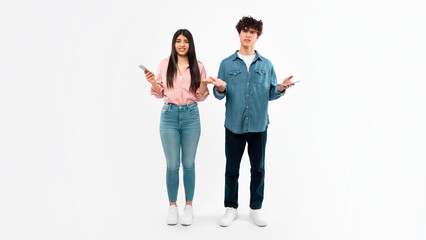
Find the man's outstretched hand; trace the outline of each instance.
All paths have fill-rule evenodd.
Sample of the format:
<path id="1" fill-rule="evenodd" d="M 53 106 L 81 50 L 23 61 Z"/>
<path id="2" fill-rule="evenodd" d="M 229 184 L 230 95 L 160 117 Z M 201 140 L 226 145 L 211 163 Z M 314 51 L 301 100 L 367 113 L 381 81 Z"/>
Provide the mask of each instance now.
<path id="1" fill-rule="evenodd" d="M 217 86 L 217 88 L 219 92 L 224 92 L 226 89 L 226 82 L 218 78 L 215 78 L 210 76 L 209 78 L 211 79 L 213 84 L 216 86 Z"/>
<path id="2" fill-rule="evenodd" d="M 290 87 L 295 85 L 291 80 L 293 77 L 293 75 L 292 75 L 288 77 L 282 82 L 283 83 L 279 85 L 278 90 L 279 92 L 283 92 L 284 90 L 289 88 Z"/>

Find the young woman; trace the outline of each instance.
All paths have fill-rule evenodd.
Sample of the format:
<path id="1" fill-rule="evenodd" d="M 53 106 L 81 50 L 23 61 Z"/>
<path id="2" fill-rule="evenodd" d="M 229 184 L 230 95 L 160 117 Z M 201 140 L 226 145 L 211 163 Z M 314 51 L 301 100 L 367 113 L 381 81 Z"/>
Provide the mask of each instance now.
<path id="1" fill-rule="evenodd" d="M 190 32 L 185 29 L 180 29 L 174 34 L 172 42 L 172 48 L 170 56 L 162 60 L 159 65 L 156 76 L 151 72 L 145 71 L 147 81 L 152 84 L 151 94 L 158 98 L 163 98 L 164 104 L 161 112 L 160 131 L 160 135 L 167 164 L 166 181 L 168 196 L 170 204 L 168 212 L 167 224 L 174 225 L 178 223 L 179 214 L 176 202 L 177 198 L 179 182 L 179 172 L 180 162 L 182 162 L 186 203 L 181 220 L 181 225 L 191 225 L 194 217 L 192 203 L 194 194 L 195 178 L 195 157 L 200 135 L 200 120 L 197 102 L 205 100 L 209 94 L 207 84 L 211 83 L 215 80 L 211 78 L 206 78 L 206 72 L 204 67 L 201 62 L 197 61 L 193 38 Z"/>

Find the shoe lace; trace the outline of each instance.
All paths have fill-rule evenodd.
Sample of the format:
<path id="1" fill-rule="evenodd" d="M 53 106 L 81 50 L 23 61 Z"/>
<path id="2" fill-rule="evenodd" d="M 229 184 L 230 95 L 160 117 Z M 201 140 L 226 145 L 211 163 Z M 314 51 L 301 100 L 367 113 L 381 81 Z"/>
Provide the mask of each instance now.
<path id="1" fill-rule="evenodd" d="M 184 214 L 187 215 L 191 215 L 192 211 L 192 208 L 190 207 L 185 207 L 184 210 Z"/>
<path id="2" fill-rule="evenodd" d="M 176 212 L 174 208 L 172 211 L 171 207 L 168 212 L 168 216 L 172 216 L 176 215 Z"/>
<path id="3" fill-rule="evenodd" d="M 230 214 L 233 210 L 232 208 L 227 208 L 225 213 L 226 215 Z"/>

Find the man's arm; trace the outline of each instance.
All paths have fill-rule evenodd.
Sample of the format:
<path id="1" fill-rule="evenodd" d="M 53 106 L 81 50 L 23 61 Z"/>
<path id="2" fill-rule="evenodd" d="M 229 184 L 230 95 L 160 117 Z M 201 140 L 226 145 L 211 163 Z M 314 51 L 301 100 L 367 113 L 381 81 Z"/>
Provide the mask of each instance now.
<path id="1" fill-rule="evenodd" d="M 213 93 L 216 98 L 220 100 L 224 98 L 226 95 L 226 82 L 223 80 L 225 76 L 225 70 L 223 64 L 223 62 L 221 62 L 220 67 L 218 73 L 218 80 L 221 80 L 221 82 L 219 81 L 214 81 L 217 83 L 214 83 L 215 85 L 213 89 Z M 219 83 L 221 84 L 218 84 Z"/>
<path id="2" fill-rule="evenodd" d="M 269 99 L 270 101 L 275 100 L 279 98 L 285 94 L 285 89 L 280 88 L 281 86 L 282 85 L 277 85 L 277 79 L 275 71 L 273 65 L 271 68 L 270 75 L 271 79 L 270 84 Z"/>

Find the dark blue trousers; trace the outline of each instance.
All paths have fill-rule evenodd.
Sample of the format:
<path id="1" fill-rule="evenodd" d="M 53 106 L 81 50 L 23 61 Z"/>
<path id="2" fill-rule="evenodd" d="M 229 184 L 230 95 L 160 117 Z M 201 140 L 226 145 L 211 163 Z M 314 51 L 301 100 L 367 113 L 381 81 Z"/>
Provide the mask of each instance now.
<path id="1" fill-rule="evenodd" d="M 245 148 L 247 142 L 248 146 L 248 153 L 250 161 L 251 169 L 250 196 L 250 209 L 261 209 L 264 195 L 264 178 L 265 172 L 264 168 L 265 150 L 267 135 L 267 129 L 263 132 L 252 132 L 241 134 L 236 134 L 226 128 L 225 139 L 226 169 L 225 178 L 225 199 L 224 203 L 225 207 L 238 208 L 238 183 L 240 164 Z"/>

